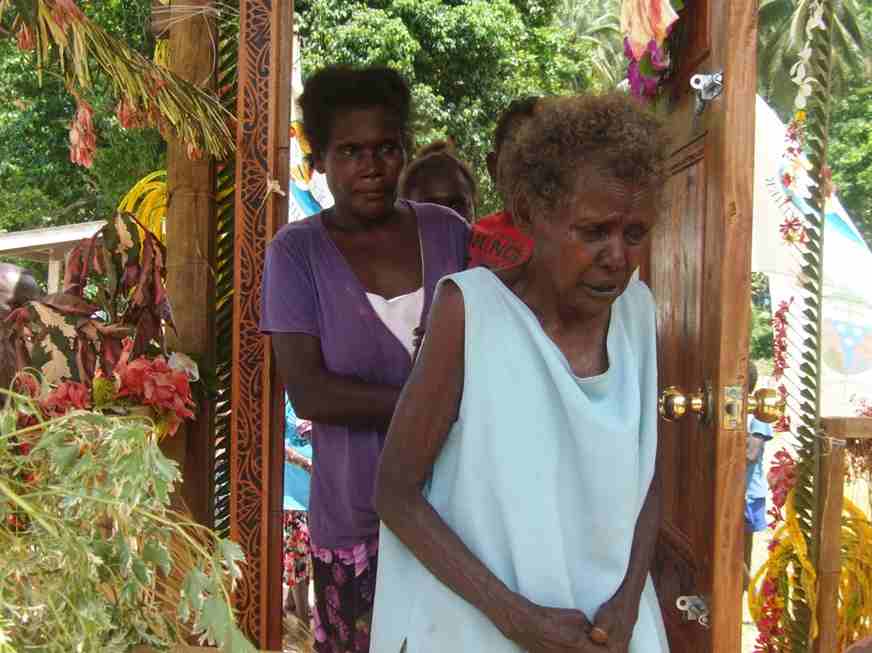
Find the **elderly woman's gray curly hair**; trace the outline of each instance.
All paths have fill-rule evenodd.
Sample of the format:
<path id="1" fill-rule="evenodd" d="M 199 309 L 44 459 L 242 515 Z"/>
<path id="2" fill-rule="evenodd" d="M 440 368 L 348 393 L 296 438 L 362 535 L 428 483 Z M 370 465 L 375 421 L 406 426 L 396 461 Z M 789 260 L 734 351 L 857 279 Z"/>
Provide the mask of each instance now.
<path id="1" fill-rule="evenodd" d="M 640 185 L 661 189 L 665 183 L 664 166 L 669 146 L 669 139 L 661 121 L 634 98 L 619 92 L 605 94 L 587 94 L 541 100 L 533 116 L 524 122 L 515 137 L 506 143 L 506 150 L 500 158 L 500 178 L 505 180 L 508 198 L 513 207 L 521 197 L 533 214 L 545 214 L 576 198 L 579 172 L 587 165 L 600 173 Z"/>

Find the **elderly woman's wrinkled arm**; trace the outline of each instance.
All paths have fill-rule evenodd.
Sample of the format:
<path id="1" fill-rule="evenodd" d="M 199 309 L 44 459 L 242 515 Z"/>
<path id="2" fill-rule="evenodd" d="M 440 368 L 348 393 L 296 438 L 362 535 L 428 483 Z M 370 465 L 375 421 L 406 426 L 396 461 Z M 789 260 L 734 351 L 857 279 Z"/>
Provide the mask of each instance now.
<path id="1" fill-rule="evenodd" d="M 309 335 L 293 333 L 273 333 L 271 338 L 279 372 L 290 400 L 298 416 L 316 422 L 338 425 L 383 428 L 389 424 L 400 392 L 400 388 L 363 382 L 359 380 L 333 373 L 326 369 L 319 339 Z"/>
<path id="2" fill-rule="evenodd" d="M 580 611 L 540 607 L 512 591 L 476 557 L 423 496 L 422 489 L 443 446 L 450 428 L 457 418 L 463 390 L 464 366 L 464 301 L 460 290 L 452 283 L 441 287 L 433 306 L 427 338 L 423 344 L 419 360 L 400 398 L 381 459 L 376 491 L 376 508 L 382 520 L 434 576 L 485 615 L 504 635 L 532 653 L 586 653 L 598 650 L 588 639 L 589 623 Z"/>

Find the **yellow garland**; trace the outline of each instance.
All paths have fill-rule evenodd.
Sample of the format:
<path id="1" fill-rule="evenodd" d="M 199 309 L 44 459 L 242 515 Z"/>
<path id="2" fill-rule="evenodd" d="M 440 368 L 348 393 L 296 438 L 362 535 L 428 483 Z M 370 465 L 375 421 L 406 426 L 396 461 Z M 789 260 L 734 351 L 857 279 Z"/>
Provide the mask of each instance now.
<path id="1" fill-rule="evenodd" d="M 169 60 L 169 39 L 158 39 L 156 43 L 153 58 L 155 64 L 165 68 L 168 66 Z"/>
<path id="2" fill-rule="evenodd" d="M 119 211 L 131 213 L 136 216 L 138 221 L 151 232 L 158 236 L 161 242 L 166 242 L 166 235 L 165 222 L 167 211 L 167 170 L 159 170 L 149 174 L 134 185 L 121 201 L 118 207 Z"/>
<path id="3" fill-rule="evenodd" d="M 845 497 L 842 518 L 838 637 L 841 650 L 872 632 L 872 523 L 857 506 Z M 806 544 L 800 530 L 795 508 L 794 491 L 790 492 L 785 505 L 786 521 L 774 534 L 772 539 L 778 543 L 770 551 L 768 559 L 755 573 L 748 591 L 748 607 L 755 622 L 760 621 L 766 597 L 762 592 L 763 580 L 768 578 L 778 586 L 785 581 L 788 586 L 787 595 L 796 590 L 795 573 L 787 573 L 792 568 L 799 571 L 800 586 L 811 609 L 811 638 L 815 639 L 818 634 L 816 609 L 817 599 L 817 578 L 815 570 L 808 557 Z M 778 596 L 776 600 L 779 607 L 784 609 L 787 596 Z"/>

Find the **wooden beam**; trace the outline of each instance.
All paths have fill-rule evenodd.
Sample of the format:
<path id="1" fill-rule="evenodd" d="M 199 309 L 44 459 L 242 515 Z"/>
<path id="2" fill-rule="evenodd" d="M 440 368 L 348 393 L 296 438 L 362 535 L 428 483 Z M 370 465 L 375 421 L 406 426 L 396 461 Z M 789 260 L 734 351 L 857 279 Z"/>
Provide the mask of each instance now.
<path id="1" fill-rule="evenodd" d="M 215 293 L 212 269 L 215 257 L 215 237 L 216 203 L 214 194 L 215 164 L 208 156 L 195 161 L 189 158 L 186 144 L 173 138 L 168 142 L 167 167 L 168 202 L 167 219 L 167 290 L 173 306 L 176 332 L 167 334 L 170 348 L 195 356 L 206 371 L 215 367 L 214 317 Z M 179 462 L 183 473 L 181 496 L 197 521 L 210 526 L 213 522 L 212 488 L 214 407 L 211 401 L 200 401 L 196 421 L 184 425 L 173 438 L 166 440 L 166 453 Z M 216 59 L 216 28 L 211 14 L 212 0 L 175 0 L 173 4 L 184 4 L 184 9 L 173 7 L 173 19 L 169 41 L 169 69 L 185 79 L 209 89 L 214 87 Z"/>
<path id="2" fill-rule="evenodd" d="M 289 134 L 292 58 L 292 0 L 242 0 L 240 4 L 240 27 L 235 228 L 233 362 L 231 429 L 231 535 L 243 548 L 248 559 L 234 595 L 241 627 L 261 648 L 280 649 L 282 629 L 282 568 L 283 390 L 276 377 L 269 341 L 259 334 L 261 282 L 266 246 L 288 217 L 287 196 L 267 191 L 274 180 L 282 190 L 289 187 Z"/>
<path id="3" fill-rule="evenodd" d="M 48 294 L 52 294 L 60 292 L 62 283 L 62 273 L 64 260 L 62 253 L 52 250 L 49 254 L 48 264 L 47 285 L 47 290 Z"/>
<path id="4" fill-rule="evenodd" d="M 841 522 L 845 473 L 845 441 L 841 439 L 827 439 L 823 450 L 821 470 L 819 503 L 820 529 L 819 558 L 817 568 L 818 579 L 817 618 L 819 629 L 818 636 L 813 645 L 813 653 L 833 653 L 838 651 L 838 611 L 841 558 Z"/>
<path id="5" fill-rule="evenodd" d="M 821 423 L 822 429 L 825 435 L 831 438 L 844 439 L 872 439 L 872 418 L 862 417 L 827 417 L 821 419 Z"/>

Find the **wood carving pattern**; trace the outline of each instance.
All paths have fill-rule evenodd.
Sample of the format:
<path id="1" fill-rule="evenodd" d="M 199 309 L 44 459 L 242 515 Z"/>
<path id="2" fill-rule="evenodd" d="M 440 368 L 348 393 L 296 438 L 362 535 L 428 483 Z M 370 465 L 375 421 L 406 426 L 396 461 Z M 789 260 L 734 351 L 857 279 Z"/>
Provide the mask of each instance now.
<path id="1" fill-rule="evenodd" d="M 264 641 L 262 569 L 266 563 L 262 528 L 266 527 L 263 481 L 267 454 L 262 445 L 269 415 L 263 410 L 263 399 L 272 392 L 263 372 L 265 355 L 263 338 L 259 334 L 261 276 L 266 246 L 272 234 L 267 232 L 265 193 L 268 178 L 270 59 L 270 39 L 272 0 L 243 0 L 240 7 L 239 96 L 237 146 L 237 195 L 235 237 L 235 277 L 233 347 L 234 372 L 231 453 L 232 479 L 231 502 L 232 520 L 231 533 L 244 549 L 247 560 L 235 596 L 240 625 L 256 644 Z"/>

